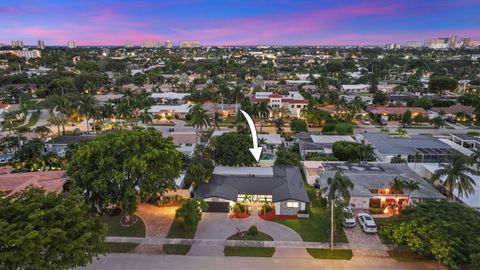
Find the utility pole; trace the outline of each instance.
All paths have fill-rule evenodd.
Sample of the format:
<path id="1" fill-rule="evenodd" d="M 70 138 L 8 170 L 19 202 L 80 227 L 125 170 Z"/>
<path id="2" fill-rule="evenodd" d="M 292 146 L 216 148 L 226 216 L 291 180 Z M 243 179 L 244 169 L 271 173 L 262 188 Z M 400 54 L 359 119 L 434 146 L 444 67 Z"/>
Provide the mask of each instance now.
<path id="1" fill-rule="evenodd" d="M 331 234 L 330 249 L 333 250 L 334 248 L 334 202 L 332 198 L 331 203 Z"/>

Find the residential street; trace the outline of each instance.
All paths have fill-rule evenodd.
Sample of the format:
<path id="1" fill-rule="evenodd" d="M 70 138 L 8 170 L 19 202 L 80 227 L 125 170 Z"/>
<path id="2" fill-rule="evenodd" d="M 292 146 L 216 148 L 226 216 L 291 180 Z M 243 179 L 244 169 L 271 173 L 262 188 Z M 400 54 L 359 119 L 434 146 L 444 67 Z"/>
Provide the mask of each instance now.
<path id="1" fill-rule="evenodd" d="M 430 262 L 398 262 L 392 259 L 386 258 L 379 259 L 374 257 L 355 259 L 349 261 L 343 260 L 323 260 L 299 258 L 300 259 L 286 258 L 269 258 L 237 257 L 218 257 L 166 255 L 128 254 L 110 254 L 85 267 L 75 268 L 78 270 L 98 270 L 123 269 L 127 270 L 174 269 L 227 269 L 231 270 L 238 269 L 289 269 L 344 270 L 352 269 L 387 270 L 412 270 L 423 269 L 421 270 L 446 269 L 436 263 Z"/>

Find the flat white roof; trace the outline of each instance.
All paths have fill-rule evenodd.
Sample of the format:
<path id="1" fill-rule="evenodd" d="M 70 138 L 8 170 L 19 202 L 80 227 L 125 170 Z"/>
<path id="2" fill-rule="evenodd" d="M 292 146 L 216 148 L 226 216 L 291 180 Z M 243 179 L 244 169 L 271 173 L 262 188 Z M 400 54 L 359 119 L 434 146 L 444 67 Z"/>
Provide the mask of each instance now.
<path id="1" fill-rule="evenodd" d="M 274 175 L 273 171 L 273 167 L 236 167 L 222 166 L 218 166 L 214 168 L 213 174 L 222 175 L 245 175 L 266 176 L 272 176 Z"/>
<path id="2" fill-rule="evenodd" d="M 328 144 L 332 144 L 338 141 L 344 141 L 355 142 L 355 140 L 351 137 L 353 136 L 345 135 L 311 135 L 311 137 L 314 143 L 321 143 Z"/>
<path id="3" fill-rule="evenodd" d="M 265 139 L 267 144 L 279 145 L 282 144 L 282 139 L 280 135 L 281 134 L 258 134 L 258 139 Z"/>
<path id="4" fill-rule="evenodd" d="M 346 85 L 342 85 L 342 88 L 346 90 L 350 90 L 361 89 L 368 88 L 371 86 L 367 84 L 355 84 L 351 85 L 345 84 Z"/>
<path id="5" fill-rule="evenodd" d="M 164 93 L 152 93 L 151 96 L 153 98 L 171 99 L 178 99 L 180 100 L 184 98 L 185 97 L 190 96 L 190 93 L 182 93 L 170 92 L 166 92 Z"/>
<path id="6" fill-rule="evenodd" d="M 182 104 L 180 105 L 157 105 L 151 106 L 150 111 L 150 112 L 154 113 L 165 112 L 187 113 L 191 110 L 190 109 L 191 104 Z"/>
<path id="7" fill-rule="evenodd" d="M 469 156 L 474 153 L 470 150 L 448 139 L 439 139 L 439 141 L 443 142 L 464 155 Z"/>

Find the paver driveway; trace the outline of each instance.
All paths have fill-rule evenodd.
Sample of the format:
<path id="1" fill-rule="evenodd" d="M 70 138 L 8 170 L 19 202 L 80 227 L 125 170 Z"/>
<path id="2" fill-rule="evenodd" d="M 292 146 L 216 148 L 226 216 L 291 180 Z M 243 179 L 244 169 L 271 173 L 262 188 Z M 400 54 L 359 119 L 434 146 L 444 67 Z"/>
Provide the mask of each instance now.
<path id="1" fill-rule="evenodd" d="M 166 237 L 174 217 L 177 206 L 165 206 L 159 207 L 154 205 L 148 204 L 142 204 L 137 207 L 136 214 L 142 219 L 145 225 L 146 229 L 146 237 Z M 133 252 L 138 253 L 163 254 L 164 253 L 162 245 L 153 245 L 141 244 L 134 249 Z"/>
<path id="2" fill-rule="evenodd" d="M 367 245 L 384 246 L 379 237 L 378 234 L 368 234 L 363 231 L 357 220 L 357 225 L 353 228 L 345 228 L 344 231 L 347 237 L 349 243 L 362 245 L 365 244 Z M 357 250 L 353 249 L 353 254 L 355 258 L 368 257 L 374 256 L 381 257 L 390 257 L 386 251 L 373 251 Z"/>
<path id="3" fill-rule="evenodd" d="M 302 241 L 302 238 L 293 230 L 281 224 L 264 220 L 256 216 L 252 216 L 242 219 L 231 219 L 224 213 L 204 213 L 202 219 L 197 228 L 195 239 L 226 239 L 237 232 L 237 228 L 242 231 L 246 231 L 252 225 L 256 225 L 259 231 L 267 233 L 276 241 Z M 223 247 L 219 246 L 211 247 L 193 246 L 188 254 L 189 255 L 200 256 L 224 256 Z M 276 257 L 295 257 L 312 258 L 305 249 L 291 248 L 277 248 L 273 256 Z"/>

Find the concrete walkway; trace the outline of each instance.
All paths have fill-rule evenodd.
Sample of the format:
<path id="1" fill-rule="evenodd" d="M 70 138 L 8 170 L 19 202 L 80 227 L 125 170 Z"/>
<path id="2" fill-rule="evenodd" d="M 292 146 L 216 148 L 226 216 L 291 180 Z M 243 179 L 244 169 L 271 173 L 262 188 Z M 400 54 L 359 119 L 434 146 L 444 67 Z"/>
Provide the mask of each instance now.
<path id="1" fill-rule="evenodd" d="M 292 241 L 266 241 L 244 240 L 233 240 L 211 239 L 193 239 L 171 238 L 166 238 L 148 237 L 144 238 L 140 237 L 107 237 L 106 242 L 127 243 L 135 243 L 153 245 L 174 244 L 198 246 L 204 248 L 205 246 L 212 247 L 223 247 L 227 246 L 242 247 L 273 247 L 277 248 L 300 249 L 312 248 L 323 249 L 329 249 L 329 242 L 314 242 Z M 335 245 L 335 249 L 369 250 L 372 251 L 385 251 L 390 249 L 390 247 L 385 245 L 363 244 L 337 243 Z"/>

